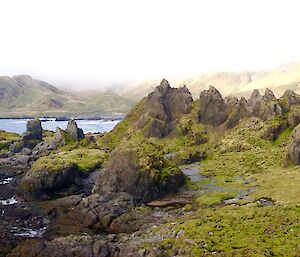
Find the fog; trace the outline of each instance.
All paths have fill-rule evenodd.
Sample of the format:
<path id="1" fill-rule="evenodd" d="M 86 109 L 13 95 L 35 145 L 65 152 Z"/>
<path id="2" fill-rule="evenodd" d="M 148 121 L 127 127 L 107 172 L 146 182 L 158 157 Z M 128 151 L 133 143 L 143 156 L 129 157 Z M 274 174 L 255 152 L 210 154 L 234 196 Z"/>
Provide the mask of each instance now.
<path id="1" fill-rule="evenodd" d="M 209 0 L 205 1 L 195 0 L 178 1 L 174 0 L 131 0 L 109 1 L 91 0 L 87 1 L 69 0 L 62 1 L 54 0 L 12 0 L 0 2 L 0 29 L 1 33 L 0 48 L 0 75 L 29 74 L 36 78 L 45 80 L 56 85 L 75 89 L 105 87 L 121 88 L 129 84 L 145 80 L 166 77 L 178 77 L 197 72 L 243 70 L 248 69 L 255 70 L 272 68 L 282 63 L 300 59 L 299 47 L 300 43 L 299 24 L 299 1 L 283 0 L 272 1 L 246 0 Z"/>

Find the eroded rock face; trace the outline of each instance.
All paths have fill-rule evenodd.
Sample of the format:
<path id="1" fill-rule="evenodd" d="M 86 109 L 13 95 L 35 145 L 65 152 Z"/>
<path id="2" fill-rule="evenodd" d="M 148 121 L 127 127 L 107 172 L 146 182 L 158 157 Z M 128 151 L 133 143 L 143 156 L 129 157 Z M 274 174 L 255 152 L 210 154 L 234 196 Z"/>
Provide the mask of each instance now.
<path id="1" fill-rule="evenodd" d="M 225 122 L 227 120 L 228 116 L 228 108 L 220 93 L 217 89 L 212 86 L 209 86 L 211 87 L 207 90 L 202 91 L 200 95 L 200 100 L 199 121 L 200 123 L 209 124 L 214 126 L 218 126 Z"/>
<path id="2" fill-rule="evenodd" d="M 231 128 L 237 125 L 239 121 L 247 117 L 257 117 L 266 120 L 276 116 L 281 116 L 284 112 L 281 106 L 271 90 L 267 89 L 266 88 L 265 95 L 262 96 L 258 90 L 254 90 L 251 97 L 248 101 L 243 97 L 239 100 L 235 97 L 226 97 L 224 100 L 218 90 L 211 86 L 208 90 L 203 91 L 200 95 L 199 122 L 210 125 L 215 126 L 219 126 L 225 124 L 225 128 Z"/>
<path id="3" fill-rule="evenodd" d="M 66 133 L 67 131 L 75 141 L 80 141 L 78 140 L 84 139 L 84 134 L 82 129 L 80 128 L 78 128 L 77 123 L 76 124 L 75 120 L 70 120 L 67 125 Z"/>
<path id="4" fill-rule="evenodd" d="M 171 88 L 167 80 L 163 79 L 158 87 L 151 93 L 147 97 L 145 103 L 145 107 L 143 111 L 142 118 L 138 121 L 138 125 L 140 129 L 144 128 L 146 137 L 163 137 L 167 135 L 172 132 L 174 123 L 179 116 L 190 112 L 192 108 L 192 102 L 193 100 L 191 94 L 186 86 L 179 88 Z"/>
<path id="5" fill-rule="evenodd" d="M 126 192 L 131 194 L 137 201 L 146 202 L 153 200 L 168 194 L 176 192 L 184 182 L 184 174 L 177 168 L 166 170 L 170 167 L 161 164 L 161 167 L 156 167 L 142 168 L 141 165 L 143 158 L 139 156 L 135 149 L 129 147 L 127 148 L 117 148 L 112 152 L 105 169 L 100 173 L 93 191 L 96 193 L 103 194 L 113 192 Z"/>
<path id="6" fill-rule="evenodd" d="M 288 146 L 288 152 L 287 157 L 288 161 L 290 161 L 295 164 L 298 165 L 300 164 L 300 125 L 298 125 L 293 131 L 291 136 L 291 140 Z"/>
<path id="7" fill-rule="evenodd" d="M 227 97 L 224 99 L 227 106 L 228 114 L 228 118 L 225 125 L 228 128 L 232 128 L 238 124 L 243 118 L 247 116 L 247 102 L 245 98 L 241 98 L 241 100 L 239 100 L 235 97 Z"/>

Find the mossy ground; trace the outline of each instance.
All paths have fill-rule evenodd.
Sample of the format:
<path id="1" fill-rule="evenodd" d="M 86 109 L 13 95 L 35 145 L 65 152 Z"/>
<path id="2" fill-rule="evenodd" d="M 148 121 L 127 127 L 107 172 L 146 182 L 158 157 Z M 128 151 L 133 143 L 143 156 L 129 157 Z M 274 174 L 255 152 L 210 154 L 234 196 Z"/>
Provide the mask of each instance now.
<path id="1" fill-rule="evenodd" d="M 218 188 L 199 194 L 195 199 L 197 208 L 190 214 L 154 229 L 156 235 L 161 235 L 164 239 L 160 242 L 146 243 L 144 247 L 153 247 L 158 245 L 165 250 L 167 256 L 175 252 L 182 256 L 300 256 L 300 203 L 299 194 L 300 172 L 299 167 L 291 166 L 287 167 L 283 166 L 286 154 L 286 146 L 292 129 L 287 129 L 281 133 L 275 141 L 268 141 L 260 138 L 265 129 L 265 123 L 257 119 L 248 119 L 229 131 L 215 133 L 206 144 L 207 158 L 200 162 L 200 173 L 208 178 L 198 183 L 188 183 L 194 189 L 207 188 L 207 185 L 212 185 Z M 239 198 L 233 203 L 225 203 L 227 199 L 235 198 L 241 191 L 250 192 L 243 197 Z M 271 198 L 275 203 L 270 206 L 265 206 L 258 201 L 262 198 Z M 180 236 L 170 236 L 170 229 L 177 233 L 181 230 Z"/>

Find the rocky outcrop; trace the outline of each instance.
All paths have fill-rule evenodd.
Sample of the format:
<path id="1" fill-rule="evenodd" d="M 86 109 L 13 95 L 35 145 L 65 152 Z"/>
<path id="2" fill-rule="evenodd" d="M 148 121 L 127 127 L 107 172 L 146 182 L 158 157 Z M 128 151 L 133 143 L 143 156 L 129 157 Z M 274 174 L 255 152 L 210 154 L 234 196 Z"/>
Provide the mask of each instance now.
<path id="1" fill-rule="evenodd" d="M 32 140 L 36 140 L 41 141 L 43 136 L 43 131 L 40 120 L 36 118 L 36 119 L 28 121 L 26 126 L 26 130 L 23 134 L 22 136 L 22 140 L 26 142 Z"/>
<path id="2" fill-rule="evenodd" d="M 300 125 L 296 126 L 298 127 L 295 127 L 292 133 L 289 145 L 288 144 L 288 149 L 287 160 L 290 161 L 295 164 L 298 165 L 300 164 Z"/>
<path id="3" fill-rule="evenodd" d="M 163 79 L 158 87 L 151 93 L 146 97 L 145 101 L 145 105 L 141 115 L 141 117 L 137 123 L 139 129 L 144 129 L 145 137 L 163 137 L 169 134 L 173 131 L 175 122 L 182 114 L 186 114 L 191 112 L 193 99 L 189 91 L 186 86 L 179 88 L 171 88 L 167 80 Z"/>
<path id="4" fill-rule="evenodd" d="M 227 120 L 228 116 L 228 107 L 222 97 L 220 93 L 217 89 L 212 86 L 210 86 L 210 88 L 201 92 L 200 96 L 199 123 L 214 125 L 212 126 L 218 126 L 225 122 Z"/>
<path id="5" fill-rule="evenodd" d="M 228 128 L 232 128 L 238 124 L 243 118 L 247 116 L 247 102 L 245 98 L 241 98 L 239 101 L 236 97 L 227 97 L 224 99 L 227 106 L 228 114 L 228 118 L 226 121 L 225 126 Z"/>
<path id="6" fill-rule="evenodd" d="M 82 139 L 84 139 L 84 137 L 85 137 L 82 129 L 80 128 L 78 128 L 77 123 L 76 124 L 75 120 L 70 120 L 67 125 L 67 127 L 66 132 L 69 133 L 73 140 L 78 141 Z"/>
<path id="7" fill-rule="evenodd" d="M 284 112 L 279 101 L 275 97 L 272 91 L 267 88 L 263 97 L 258 90 L 254 90 L 248 102 L 244 97 L 239 100 L 235 97 L 226 97 L 224 100 L 218 90 L 211 86 L 208 90 L 203 91 L 200 95 L 199 120 L 200 123 L 208 124 L 214 126 L 219 126 L 224 124 L 226 128 L 231 128 L 237 125 L 239 121 L 247 117 L 257 117 L 263 120 L 267 120 L 273 117 L 278 116 L 282 116 Z"/>
<path id="8" fill-rule="evenodd" d="M 137 201 L 146 202 L 153 200 L 168 194 L 176 192 L 184 182 L 184 175 L 179 169 L 179 168 L 170 164 L 162 157 L 160 158 L 152 155 L 150 163 L 147 155 L 151 156 L 151 152 L 144 153 L 145 157 L 137 148 L 128 146 L 126 147 L 120 147 L 114 150 L 111 154 L 105 169 L 100 173 L 94 188 L 94 193 L 102 194 L 116 192 L 126 192 L 131 194 Z"/>
<path id="9" fill-rule="evenodd" d="M 11 154 L 15 154 L 21 152 L 23 148 L 33 149 L 38 143 L 42 141 L 43 135 L 43 131 L 40 120 L 36 118 L 36 119 L 28 121 L 26 125 L 26 130 L 22 135 L 22 136 L 20 140 L 15 142 L 11 145 L 9 150 Z"/>

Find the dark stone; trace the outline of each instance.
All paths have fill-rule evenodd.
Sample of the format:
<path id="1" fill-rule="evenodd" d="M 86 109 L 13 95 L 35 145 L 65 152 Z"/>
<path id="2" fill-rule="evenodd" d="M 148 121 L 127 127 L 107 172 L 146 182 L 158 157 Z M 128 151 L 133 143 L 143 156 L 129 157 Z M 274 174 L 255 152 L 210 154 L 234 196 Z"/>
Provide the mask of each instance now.
<path id="1" fill-rule="evenodd" d="M 296 126 L 298 127 L 295 127 L 292 133 L 291 137 L 290 142 L 288 145 L 288 149 L 287 160 L 290 161 L 295 164 L 298 165 L 300 164 L 300 125 Z"/>
<path id="2" fill-rule="evenodd" d="M 23 133 L 22 138 L 23 141 L 38 140 L 38 141 L 42 140 L 43 135 L 43 131 L 40 120 L 36 118 L 36 119 L 28 121 L 26 127 L 26 132 Z"/>
<path id="3" fill-rule="evenodd" d="M 228 111 L 227 106 L 220 93 L 217 89 L 212 86 L 210 86 L 208 90 L 205 90 L 200 93 L 200 100 L 199 121 L 200 123 L 213 125 L 214 126 L 218 126 L 222 124 L 227 120 L 228 116 Z"/>
<path id="4" fill-rule="evenodd" d="M 144 110 L 142 112 L 140 120 L 137 122 L 139 129 L 144 129 L 145 135 L 147 137 L 163 137 L 171 133 L 174 129 L 174 125 L 179 117 L 183 114 L 191 113 L 193 99 L 189 91 L 186 86 L 179 88 L 171 88 L 168 82 L 164 78 L 158 87 L 151 93 L 146 97 Z"/>
<path id="5" fill-rule="evenodd" d="M 162 174 L 163 165 L 163 164 L 155 170 L 149 168 L 149 170 L 142 170 L 140 163 L 142 157 L 138 156 L 137 151 L 133 148 L 129 147 L 127 148 L 117 148 L 112 152 L 104 170 L 99 175 L 94 188 L 94 193 L 105 194 L 103 193 L 118 192 L 127 192 L 134 196 L 136 200 L 144 202 L 154 200 L 160 197 L 177 191 L 184 182 L 184 175 L 179 169 L 169 174 Z"/>

